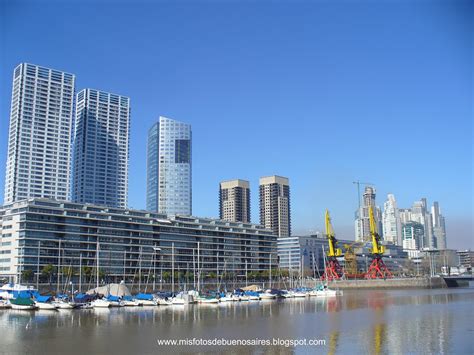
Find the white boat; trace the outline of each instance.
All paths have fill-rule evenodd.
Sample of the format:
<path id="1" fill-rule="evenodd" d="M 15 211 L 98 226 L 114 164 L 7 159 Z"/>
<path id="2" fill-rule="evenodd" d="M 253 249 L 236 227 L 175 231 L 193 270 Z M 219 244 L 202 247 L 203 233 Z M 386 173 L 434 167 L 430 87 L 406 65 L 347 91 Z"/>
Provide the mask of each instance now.
<path id="1" fill-rule="evenodd" d="M 245 295 L 240 295 L 239 297 L 239 301 L 248 301 L 250 300 L 249 296 Z"/>
<path id="2" fill-rule="evenodd" d="M 215 304 L 219 303 L 219 299 L 212 297 L 208 298 L 204 297 L 200 297 L 198 300 L 198 303 L 203 304 Z"/>
<path id="3" fill-rule="evenodd" d="M 315 296 L 320 297 L 333 297 L 340 296 L 344 293 L 340 290 L 337 290 L 329 289 L 327 285 L 325 285 L 321 287 L 312 291 Z"/>
<path id="4" fill-rule="evenodd" d="M 234 294 L 231 296 L 232 300 L 233 301 L 240 301 L 240 296 L 236 294 Z"/>
<path id="5" fill-rule="evenodd" d="M 43 310 L 57 310 L 58 307 L 53 303 L 51 302 L 41 302 L 35 301 L 35 305 L 38 309 Z"/>
<path id="6" fill-rule="evenodd" d="M 123 301 L 110 301 L 109 299 L 110 305 L 110 307 L 124 307 L 124 305 Z"/>
<path id="7" fill-rule="evenodd" d="M 11 308 L 10 302 L 9 304 L 8 301 L 0 300 L 0 309 L 4 309 Z"/>
<path id="8" fill-rule="evenodd" d="M 34 301 L 28 298 L 10 298 L 9 303 L 10 301 L 11 307 L 12 309 L 17 310 L 33 310 L 37 308 L 35 304 L 34 305 Z"/>
<path id="9" fill-rule="evenodd" d="M 260 294 L 260 299 L 262 300 L 266 300 L 275 299 L 276 297 L 276 295 L 274 294 L 272 294 L 268 292 L 264 292 Z"/>
<path id="10" fill-rule="evenodd" d="M 77 306 L 74 303 L 65 301 L 63 300 L 53 302 L 54 306 L 55 305 L 57 309 L 73 309 Z"/>
<path id="11" fill-rule="evenodd" d="M 158 299 L 158 305 L 162 306 L 171 305 L 173 304 L 171 300 L 163 298 L 159 298 L 161 299 Z"/>
<path id="12" fill-rule="evenodd" d="M 92 302 L 92 306 L 95 308 L 109 308 L 110 306 L 110 302 L 108 300 L 104 299 L 98 299 Z"/>
<path id="13" fill-rule="evenodd" d="M 123 306 L 127 307 L 134 306 L 142 306 L 142 303 L 137 300 L 131 299 L 133 300 L 124 300 L 122 301 L 123 305 Z"/>
<path id="14" fill-rule="evenodd" d="M 287 291 L 282 293 L 281 292 L 281 296 L 284 298 L 294 298 L 295 296 L 294 297 L 294 292 L 292 291 Z"/>
<path id="15" fill-rule="evenodd" d="M 179 298 L 173 297 L 171 301 L 173 305 L 185 305 L 185 300 L 181 298 Z"/>
<path id="16" fill-rule="evenodd" d="M 309 295 L 308 294 L 308 293 L 304 291 L 295 291 L 294 293 L 294 297 L 297 298 L 304 298 Z"/>
<path id="17" fill-rule="evenodd" d="M 18 293 L 22 291 L 35 291 L 34 287 L 30 287 L 23 285 L 19 284 L 7 283 L 0 287 L 0 298 L 8 300 L 9 299 L 16 297 L 14 293 Z"/>

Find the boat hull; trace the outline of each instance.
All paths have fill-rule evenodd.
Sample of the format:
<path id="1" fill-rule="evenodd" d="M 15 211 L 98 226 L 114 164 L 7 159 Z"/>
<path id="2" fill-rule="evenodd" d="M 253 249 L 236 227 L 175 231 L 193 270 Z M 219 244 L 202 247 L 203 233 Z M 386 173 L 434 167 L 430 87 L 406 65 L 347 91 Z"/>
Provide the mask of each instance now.
<path id="1" fill-rule="evenodd" d="M 35 302 L 36 307 L 41 310 L 55 310 L 57 309 L 56 305 L 52 303 L 42 302 Z"/>

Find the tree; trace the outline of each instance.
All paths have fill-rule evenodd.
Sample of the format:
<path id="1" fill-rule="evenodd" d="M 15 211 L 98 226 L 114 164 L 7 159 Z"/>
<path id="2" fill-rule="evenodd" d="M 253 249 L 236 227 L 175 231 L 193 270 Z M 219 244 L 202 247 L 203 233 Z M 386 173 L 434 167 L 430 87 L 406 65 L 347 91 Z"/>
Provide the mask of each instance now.
<path id="1" fill-rule="evenodd" d="M 22 280 L 26 281 L 24 282 L 28 282 L 32 281 L 34 274 L 35 273 L 31 270 L 24 270 L 22 273 Z"/>
<path id="2" fill-rule="evenodd" d="M 208 278 L 211 279 L 216 279 L 217 276 L 215 272 L 209 272 L 207 275 Z"/>
<path id="3" fill-rule="evenodd" d="M 51 264 L 49 264 L 44 266 L 41 273 L 47 279 L 48 279 L 49 284 L 51 285 L 52 280 L 51 282 L 52 277 L 56 272 L 56 267 Z"/>
<path id="4" fill-rule="evenodd" d="M 83 266 L 82 268 L 82 272 L 86 279 L 86 281 L 90 281 L 92 276 L 93 271 L 91 267 L 89 266 Z"/>
<path id="5" fill-rule="evenodd" d="M 163 271 L 163 280 L 168 281 L 171 277 L 171 273 L 169 271 L 165 271 L 164 273 Z"/>

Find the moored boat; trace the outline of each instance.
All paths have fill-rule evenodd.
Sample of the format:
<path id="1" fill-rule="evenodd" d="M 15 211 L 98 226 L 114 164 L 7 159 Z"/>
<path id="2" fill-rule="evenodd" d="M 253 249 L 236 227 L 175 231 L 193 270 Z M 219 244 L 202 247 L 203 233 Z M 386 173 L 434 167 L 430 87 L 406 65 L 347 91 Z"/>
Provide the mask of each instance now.
<path id="1" fill-rule="evenodd" d="M 56 310 L 58 307 L 54 304 L 52 296 L 44 296 L 38 295 L 37 297 L 36 295 L 34 302 L 36 306 L 38 309 L 43 310 Z"/>
<path id="2" fill-rule="evenodd" d="M 31 298 L 19 297 L 17 298 L 10 298 L 9 303 L 10 301 L 11 307 L 12 309 L 17 310 L 33 310 L 37 308 L 34 302 Z"/>
<path id="3" fill-rule="evenodd" d="M 109 308 L 110 306 L 110 302 L 106 299 L 96 299 L 91 303 L 94 308 Z"/>

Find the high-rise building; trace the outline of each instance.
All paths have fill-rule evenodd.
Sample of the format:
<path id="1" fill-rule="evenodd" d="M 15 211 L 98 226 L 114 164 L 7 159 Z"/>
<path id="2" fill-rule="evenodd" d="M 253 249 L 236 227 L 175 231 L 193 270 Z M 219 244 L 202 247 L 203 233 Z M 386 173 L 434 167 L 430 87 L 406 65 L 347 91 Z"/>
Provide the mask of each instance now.
<path id="1" fill-rule="evenodd" d="M 447 248 L 446 237 L 445 221 L 444 217 L 440 211 L 439 204 L 436 200 L 431 208 L 431 212 L 433 231 L 433 235 L 437 249 L 443 250 Z"/>
<path id="2" fill-rule="evenodd" d="M 411 209 L 411 221 L 419 223 L 423 225 L 424 231 L 423 237 L 418 245 L 418 248 L 423 249 L 433 249 L 435 246 L 434 241 L 432 237 L 432 227 L 430 215 L 427 209 L 427 203 L 425 198 L 423 198 L 418 201 L 415 201 Z"/>
<path id="3" fill-rule="evenodd" d="M 128 97 L 91 89 L 83 89 L 76 96 L 76 114 L 74 138 L 74 156 L 72 194 L 73 201 L 80 203 L 88 203 L 113 207 L 126 208 L 128 201 L 128 172 L 129 150 L 130 106 L 130 101 Z"/>
<path id="4" fill-rule="evenodd" d="M 236 179 L 237 180 L 224 181 L 220 183 L 219 199 L 220 211 L 220 219 L 235 222 L 239 222 L 250 223 L 250 189 L 249 182 L 244 180 Z"/>
<path id="5" fill-rule="evenodd" d="M 148 133 L 147 154 L 147 188 L 146 205 L 148 210 L 169 215 L 192 215 L 192 138 L 191 125 L 164 117 L 159 117 L 159 120 L 150 129 Z"/>
<path id="6" fill-rule="evenodd" d="M 385 240 L 393 243 L 398 245 L 402 245 L 402 240 L 401 225 L 400 218 L 397 206 L 396 200 L 393 194 L 388 194 L 387 200 L 384 204 L 384 208 L 382 216 L 383 235 Z"/>
<path id="7" fill-rule="evenodd" d="M 260 177 L 259 187 L 260 209 L 260 224 L 273 231 L 278 237 L 287 237 L 291 235 L 290 193 L 289 179 L 284 177 L 276 176 Z"/>
<path id="8" fill-rule="evenodd" d="M 409 222 L 404 224 L 402 228 L 403 240 L 403 248 L 407 250 L 415 250 L 419 249 L 423 239 L 424 235 L 424 227 L 421 223 L 415 222 Z"/>
<path id="9" fill-rule="evenodd" d="M 376 198 L 375 188 L 370 186 L 366 186 L 363 196 L 363 202 L 356 214 L 355 227 L 356 241 L 371 241 L 370 226 L 369 207 L 372 207 L 377 231 L 378 234 L 382 235 L 382 216 L 381 211 L 379 206 L 376 206 L 375 198 Z"/>
<path id="10" fill-rule="evenodd" d="M 27 198 L 35 197 L 52 198 L 58 200 L 67 200 L 69 196 L 71 157 L 70 150 L 73 119 L 74 87 L 75 75 L 30 64 L 23 63 L 14 68 L 10 118 L 10 123 L 6 169 L 4 197 L 4 202 L 8 203 Z"/>

